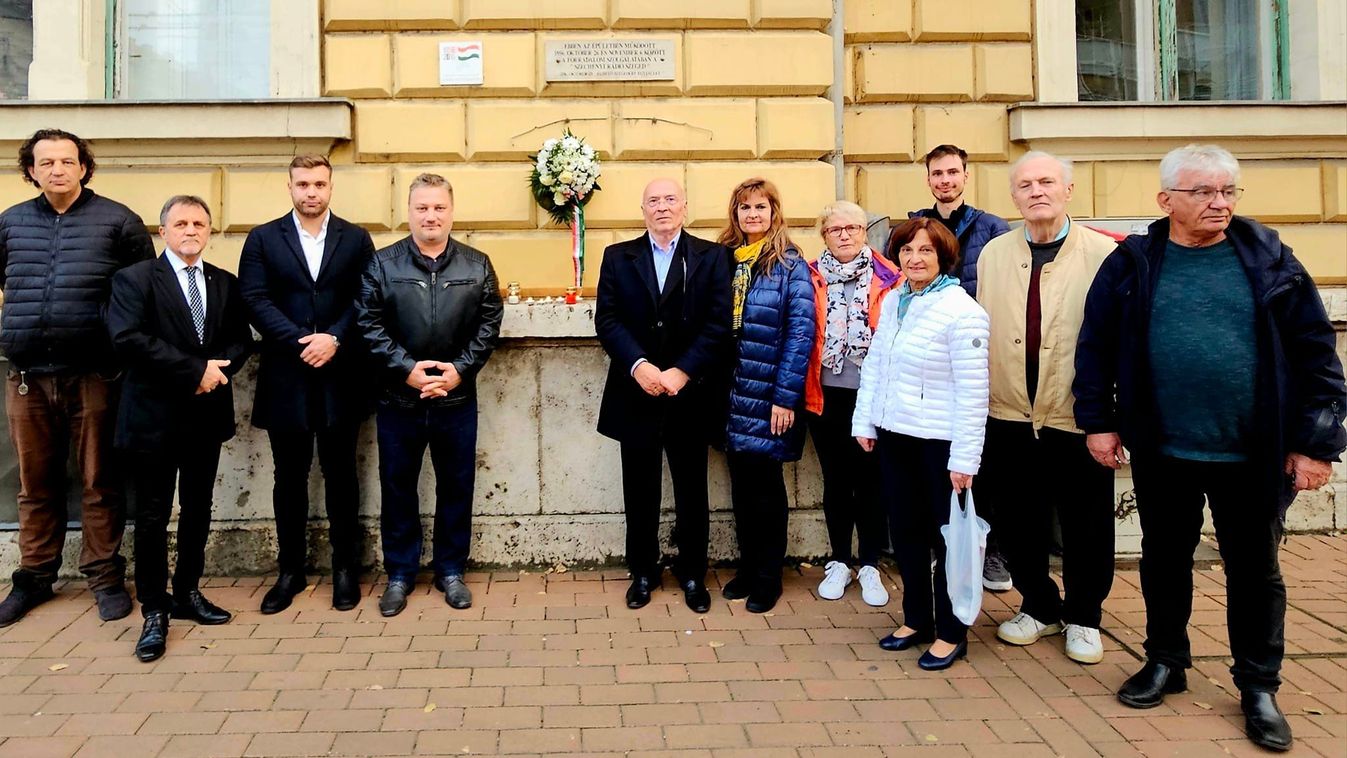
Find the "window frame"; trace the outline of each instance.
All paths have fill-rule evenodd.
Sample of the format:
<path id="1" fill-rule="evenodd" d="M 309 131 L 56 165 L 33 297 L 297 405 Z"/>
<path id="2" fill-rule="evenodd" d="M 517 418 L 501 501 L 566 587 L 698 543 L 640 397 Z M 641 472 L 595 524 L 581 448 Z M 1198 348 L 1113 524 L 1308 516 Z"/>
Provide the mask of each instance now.
<path id="1" fill-rule="evenodd" d="M 1245 102 L 1283 102 L 1340 100 L 1347 96 L 1337 62 L 1347 57 L 1342 50 L 1325 51 L 1323 37 L 1331 34 L 1342 22 L 1341 14 L 1328 6 L 1337 0 L 1301 0 L 1297 2 L 1293 19 L 1290 7 L 1294 0 L 1275 0 L 1271 3 L 1260 3 L 1264 20 L 1260 24 L 1260 43 L 1269 65 L 1260 66 L 1264 78 L 1259 87 L 1266 97 Z M 1080 103 L 1077 87 L 1076 22 L 1075 0 L 1037 0 L 1034 4 L 1034 45 L 1036 61 L 1035 81 L 1038 103 Z M 1117 102 L 1144 105 L 1167 102 L 1205 102 L 1163 100 L 1153 96 L 1155 82 L 1138 70 L 1138 100 Z M 1309 62 L 1292 59 L 1292 37 L 1302 49 L 1319 51 Z M 1140 0 L 1143 5 L 1166 2 L 1173 8 L 1173 0 Z M 1154 33 L 1138 27 L 1138 39 L 1147 39 Z M 1139 27 L 1146 14 L 1137 13 Z"/>

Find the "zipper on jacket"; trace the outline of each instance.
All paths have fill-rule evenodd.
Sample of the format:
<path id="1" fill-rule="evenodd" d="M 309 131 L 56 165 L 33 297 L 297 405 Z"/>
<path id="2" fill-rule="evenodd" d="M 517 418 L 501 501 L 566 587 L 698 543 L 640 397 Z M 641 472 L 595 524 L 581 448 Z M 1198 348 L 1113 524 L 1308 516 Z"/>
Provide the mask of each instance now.
<path id="1" fill-rule="evenodd" d="M 430 320 L 433 329 L 435 322 L 435 304 L 436 298 L 435 293 L 437 277 L 437 272 L 433 271 L 431 273 L 430 298 Z"/>

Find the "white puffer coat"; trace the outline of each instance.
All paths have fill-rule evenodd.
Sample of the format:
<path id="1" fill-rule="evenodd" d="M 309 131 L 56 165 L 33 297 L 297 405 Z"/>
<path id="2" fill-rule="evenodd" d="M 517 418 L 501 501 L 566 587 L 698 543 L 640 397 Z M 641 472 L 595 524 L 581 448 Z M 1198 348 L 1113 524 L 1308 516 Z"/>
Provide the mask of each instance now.
<path id="1" fill-rule="evenodd" d="M 878 428 L 919 438 L 952 441 L 948 469 L 970 475 L 978 473 L 985 432 L 989 398 L 988 343 L 989 322 L 985 311 L 958 285 L 914 296 L 899 329 L 897 316 L 898 292 L 883 301 L 880 320 L 862 369 L 853 422 L 854 436 L 876 439 Z"/>

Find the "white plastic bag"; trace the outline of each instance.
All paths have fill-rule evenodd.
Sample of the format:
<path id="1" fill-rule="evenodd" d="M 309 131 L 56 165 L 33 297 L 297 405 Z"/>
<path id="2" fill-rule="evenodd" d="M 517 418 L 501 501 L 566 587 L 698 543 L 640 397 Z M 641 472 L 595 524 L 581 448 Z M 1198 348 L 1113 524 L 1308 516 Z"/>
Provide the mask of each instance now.
<path id="1" fill-rule="evenodd" d="M 948 592 L 953 608 L 954 615 L 965 625 L 972 626 L 980 612 L 983 593 L 982 577 L 987 535 L 990 531 L 990 525 L 976 514 L 972 492 L 970 487 L 966 493 L 966 508 L 960 508 L 958 494 L 951 493 L 949 523 L 941 527 L 941 532 L 946 544 L 946 561 L 945 568 Z"/>

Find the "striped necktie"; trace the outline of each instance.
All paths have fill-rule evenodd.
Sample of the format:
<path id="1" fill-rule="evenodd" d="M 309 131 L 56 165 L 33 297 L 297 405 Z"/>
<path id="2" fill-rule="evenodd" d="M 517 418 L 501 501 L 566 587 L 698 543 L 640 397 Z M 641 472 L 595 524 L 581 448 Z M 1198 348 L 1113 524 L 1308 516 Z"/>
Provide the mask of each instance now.
<path id="1" fill-rule="evenodd" d="M 184 267 L 188 277 L 188 299 L 194 325 L 199 341 L 204 343 L 204 334 L 205 312 L 203 301 L 196 274 L 199 267 L 193 265 Z"/>

